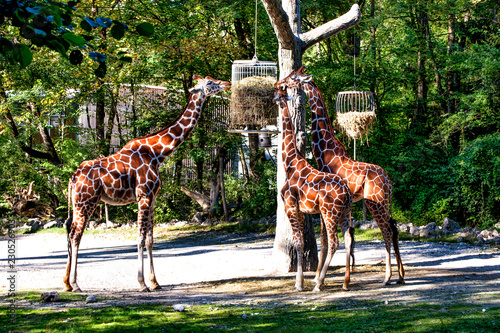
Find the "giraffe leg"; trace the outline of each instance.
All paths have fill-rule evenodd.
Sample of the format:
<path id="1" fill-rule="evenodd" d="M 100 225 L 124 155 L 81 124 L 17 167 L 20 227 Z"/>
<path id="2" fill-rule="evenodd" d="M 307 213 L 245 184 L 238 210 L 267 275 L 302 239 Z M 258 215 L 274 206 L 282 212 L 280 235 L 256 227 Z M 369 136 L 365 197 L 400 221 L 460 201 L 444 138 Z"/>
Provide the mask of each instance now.
<path id="1" fill-rule="evenodd" d="M 391 244 L 393 240 L 393 232 L 389 223 L 389 213 L 386 205 L 381 204 L 370 200 L 364 200 L 371 214 L 375 220 L 378 226 L 381 231 L 384 241 L 386 253 L 386 264 L 385 277 L 382 285 L 390 285 L 390 280 L 392 276 L 391 263 Z"/>
<path id="2" fill-rule="evenodd" d="M 143 197 L 139 200 L 138 227 L 138 281 L 140 285 L 139 292 L 150 292 L 149 288 L 146 286 L 144 276 L 144 258 L 143 251 L 145 246 L 146 240 L 146 232 L 147 226 L 149 222 L 149 217 L 151 200 L 147 197 Z M 148 254 L 149 256 L 149 249 Z M 151 248 L 152 251 L 152 245 Z"/>
<path id="3" fill-rule="evenodd" d="M 151 283 L 150 290 L 158 290 L 162 288 L 157 281 L 154 270 L 153 260 L 153 256 L 152 252 L 154 243 L 153 236 L 153 232 L 154 210 L 154 203 L 150 208 L 149 220 L 149 224 L 147 229 L 146 240 L 146 246 L 149 263 L 150 270 L 149 275 L 149 279 Z"/>
<path id="4" fill-rule="evenodd" d="M 99 200 L 98 196 L 94 201 L 83 204 L 79 207 L 75 204 L 73 215 L 73 222 L 67 222 L 72 224 L 68 226 L 68 260 L 65 277 L 64 276 L 65 289 L 66 291 L 81 292 L 81 290 L 77 283 L 77 267 L 79 247 L 86 225 Z"/>
<path id="5" fill-rule="evenodd" d="M 290 204 L 285 201 L 285 207 L 287 215 L 293 231 L 294 239 L 294 245 L 296 250 L 297 256 L 297 264 L 296 283 L 294 287 L 295 291 L 303 291 L 303 280 L 304 282 L 303 272 L 303 214 L 300 213 L 296 207 Z"/>
<path id="6" fill-rule="evenodd" d="M 327 216 L 325 213 L 324 217 L 325 225 L 325 229 L 327 230 L 328 240 L 328 250 L 326 258 L 321 269 L 321 271 L 315 286 L 313 290 L 315 292 L 319 292 L 323 287 L 328 268 L 330 264 L 334 254 L 338 247 L 338 239 L 336 231 L 336 224 L 333 223 L 331 216 Z"/>
<path id="7" fill-rule="evenodd" d="M 393 233 L 392 234 L 392 243 L 394 248 L 398 269 L 399 278 L 397 282 L 397 284 L 405 284 L 404 277 L 404 269 L 401 258 L 400 254 L 399 245 L 399 231 L 396 226 L 396 222 L 393 218 L 389 218 L 389 223 L 391 227 Z"/>
<path id="8" fill-rule="evenodd" d="M 327 232 L 325 227 L 324 220 L 322 215 L 320 215 L 321 232 L 320 236 L 321 244 L 318 267 L 316 273 L 315 277 L 313 281 L 315 284 L 318 280 L 323 266 L 326 259 L 326 257 L 328 249 L 328 239 Z"/>
<path id="9" fill-rule="evenodd" d="M 353 245 L 354 239 L 353 241 L 353 236 L 351 228 L 348 226 L 347 227 L 343 233 L 346 252 L 346 261 L 345 272 L 344 283 L 342 287 L 343 292 L 344 291 L 348 291 L 349 289 L 350 278 L 351 268 L 350 269 L 351 261 L 351 256 L 353 260 L 353 267 L 354 265 Z"/>
<path id="10" fill-rule="evenodd" d="M 69 283 L 73 292 L 81 292 L 81 290 L 78 285 L 77 282 L 77 261 L 78 257 L 79 245 L 81 237 L 81 235 L 78 236 L 80 237 L 78 237 L 71 242 L 71 249 L 72 247 L 71 254 L 72 258 L 71 259 L 72 264 L 71 266 L 70 279 Z"/>

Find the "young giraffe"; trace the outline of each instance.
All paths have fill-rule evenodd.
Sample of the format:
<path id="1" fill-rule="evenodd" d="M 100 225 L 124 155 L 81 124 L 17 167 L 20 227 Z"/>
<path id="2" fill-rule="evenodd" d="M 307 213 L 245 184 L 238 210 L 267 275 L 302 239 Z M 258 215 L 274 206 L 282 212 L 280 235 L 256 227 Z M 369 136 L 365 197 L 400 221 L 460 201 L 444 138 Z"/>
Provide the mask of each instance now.
<path id="1" fill-rule="evenodd" d="M 337 224 L 349 217 L 351 206 L 351 196 L 348 186 L 339 176 L 319 171 L 313 168 L 296 148 L 295 137 L 287 104 L 288 97 L 286 87 L 276 84 L 275 100 L 279 103 L 283 118 L 282 157 L 286 175 L 286 181 L 281 191 L 281 195 L 288 218 L 291 224 L 294 236 L 294 243 L 297 253 L 297 271 L 295 289 L 301 292 L 303 288 L 303 270 L 302 266 L 303 252 L 303 241 L 304 213 L 311 214 L 320 213 L 328 238 L 328 253 L 323 265 L 319 265 L 316 275 L 316 284 L 313 291 L 320 291 L 323 286 L 328 267 L 338 246 Z M 347 289 L 350 281 L 349 258 L 347 258 L 346 268 L 343 290 Z"/>
<path id="2" fill-rule="evenodd" d="M 209 96 L 230 88 L 231 83 L 207 77 L 203 78 L 195 74 L 194 79 L 198 80 L 198 84 L 190 90 L 190 94 L 187 106 L 181 115 L 169 126 L 154 133 L 131 140 L 118 152 L 110 156 L 83 162 L 75 172 L 68 184 L 69 204 L 73 203 L 73 216 L 69 214 L 66 226 L 68 233 L 68 259 L 66 271 L 64 278 L 65 290 L 77 292 L 81 291 L 77 283 L 77 260 L 79 245 L 85 228 L 93 211 L 101 200 L 111 205 L 124 205 L 134 202 L 138 202 L 138 281 L 140 285 L 140 291 L 149 291 L 144 281 L 143 250 L 146 246 L 150 269 L 149 278 L 151 282 L 151 290 L 161 289 L 155 277 L 152 252 L 153 244 L 153 220 L 155 201 L 161 185 L 159 170 L 162 163 L 186 138 L 194 128 L 200 115 L 204 101 Z M 70 214 L 70 205 L 68 209 Z"/>
<path id="3" fill-rule="evenodd" d="M 305 68 L 301 67 L 298 71 L 292 73 L 280 82 L 288 86 L 303 89 L 308 98 L 312 115 L 312 126 L 311 131 L 313 152 L 317 162 L 319 170 L 336 174 L 346 180 L 353 195 L 353 203 L 365 198 L 365 203 L 373 217 L 376 221 L 383 235 L 386 251 L 386 269 L 384 285 L 390 284 L 390 279 L 392 275 L 391 266 L 391 242 L 394 248 L 399 274 L 398 284 L 404 284 L 404 270 L 400 255 L 398 239 L 398 231 L 394 220 L 391 216 L 392 184 L 386 172 L 380 166 L 353 160 L 348 154 L 342 143 L 338 140 L 334 134 L 322 96 L 320 91 L 313 81 L 311 76 L 304 73 Z"/>

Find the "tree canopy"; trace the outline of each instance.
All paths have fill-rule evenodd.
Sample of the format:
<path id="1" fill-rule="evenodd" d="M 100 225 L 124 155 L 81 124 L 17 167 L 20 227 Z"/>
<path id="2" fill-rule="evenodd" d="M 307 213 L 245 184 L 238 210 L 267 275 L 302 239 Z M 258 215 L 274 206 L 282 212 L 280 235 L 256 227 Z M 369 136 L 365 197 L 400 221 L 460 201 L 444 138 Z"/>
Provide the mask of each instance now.
<path id="1" fill-rule="evenodd" d="M 1 212 L 11 212 L 5 197 L 14 197 L 35 180 L 35 190 L 47 204 L 54 206 L 56 214 L 63 214 L 65 183 L 78 164 L 85 159 L 95 158 L 110 149 L 110 126 L 117 122 L 113 106 L 120 97 L 116 86 L 156 85 L 171 88 L 168 101 L 177 107 L 138 110 L 136 118 L 126 120 L 130 130 L 122 139 L 122 144 L 133 135 L 142 135 L 166 125 L 179 114 L 195 73 L 226 80 L 230 79 L 231 63 L 235 60 L 252 58 L 254 51 L 254 26 L 255 4 L 240 0 L 140 1 L 83 0 L 66 3 L 40 0 L 10 1 L 0 2 L 0 152 L 2 167 L 0 171 Z M 355 28 L 316 43 L 305 51 L 302 61 L 321 90 L 331 116 L 335 120 L 335 100 L 338 92 L 352 89 L 355 78 L 357 89 L 373 91 L 376 97 L 377 120 L 363 145 L 357 148 L 357 156 L 386 170 L 394 183 L 393 212 L 397 220 L 419 224 L 442 221 L 447 216 L 470 226 L 490 226 L 500 219 L 500 201 L 498 176 L 500 131 L 500 27 L 497 0 L 372 0 L 358 2 L 362 19 Z M 261 165 L 263 178 L 250 185 L 243 180 L 227 178 L 230 205 L 256 208 L 233 211 L 246 218 L 272 213 L 273 205 L 259 212 L 257 201 L 268 191 L 276 191 L 272 171 L 275 166 Z M 203 162 L 207 149 L 223 147 L 225 160 L 238 152 L 239 139 L 223 132 L 205 137 L 202 118 L 199 132 L 192 135 L 172 161 L 191 155 Z M 348 12 L 353 3 L 349 1 L 312 0 L 300 2 L 302 30 L 310 31 Z M 157 200 L 160 219 L 189 218 L 198 209 L 172 182 Z M 278 61 L 278 42 L 263 4 L 258 2 L 258 59 Z M 85 106 L 91 100 L 102 106 L 102 120 L 92 128 L 84 129 L 75 121 L 87 115 Z M 208 172 L 199 181 L 189 184 L 190 188 L 207 191 Z M 84 143 L 74 140 L 84 135 L 92 139 Z M 348 138 L 339 134 L 340 139 L 352 150 Z M 51 119 L 62 119 L 66 119 L 56 125 Z M 251 187 L 253 196 L 245 194 Z M 354 52 L 356 73 L 354 78 Z M 210 172 L 217 172 L 215 165 Z"/>

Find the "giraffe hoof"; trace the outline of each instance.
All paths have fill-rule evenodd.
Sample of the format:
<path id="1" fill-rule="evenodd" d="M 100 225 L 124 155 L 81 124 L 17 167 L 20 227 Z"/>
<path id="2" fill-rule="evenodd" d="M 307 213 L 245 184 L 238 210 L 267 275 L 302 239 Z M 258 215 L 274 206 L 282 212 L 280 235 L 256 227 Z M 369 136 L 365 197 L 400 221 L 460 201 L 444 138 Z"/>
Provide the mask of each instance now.
<path id="1" fill-rule="evenodd" d="M 315 286 L 313 290 L 313 292 L 317 292 L 317 293 L 321 292 L 321 288 L 320 288 L 317 286 Z"/>
<path id="2" fill-rule="evenodd" d="M 74 289 L 73 287 L 72 292 L 76 293 L 80 293 L 83 291 L 78 287 L 75 288 Z"/>
<path id="3" fill-rule="evenodd" d="M 385 281 L 382 283 L 382 287 L 383 286 L 391 285 L 391 282 L 389 281 Z"/>
<path id="4" fill-rule="evenodd" d="M 150 290 L 160 290 L 163 288 L 158 284 L 152 284 L 150 288 Z"/>
<path id="5" fill-rule="evenodd" d="M 302 292 L 303 290 L 303 288 L 301 287 L 296 286 L 295 285 L 294 290 L 298 292 Z"/>
<path id="6" fill-rule="evenodd" d="M 145 286 L 141 288 L 140 287 L 139 292 L 150 292 L 149 288 L 146 286 Z"/>
<path id="7" fill-rule="evenodd" d="M 342 286 L 341 290 L 345 292 L 350 291 L 350 289 L 348 287 Z"/>
<path id="8" fill-rule="evenodd" d="M 397 281 L 396 284 L 405 284 L 405 281 L 401 279 Z"/>
<path id="9" fill-rule="evenodd" d="M 74 289 L 70 286 L 65 286 L 64 289 L 65 292 L 70 292 Z"/>

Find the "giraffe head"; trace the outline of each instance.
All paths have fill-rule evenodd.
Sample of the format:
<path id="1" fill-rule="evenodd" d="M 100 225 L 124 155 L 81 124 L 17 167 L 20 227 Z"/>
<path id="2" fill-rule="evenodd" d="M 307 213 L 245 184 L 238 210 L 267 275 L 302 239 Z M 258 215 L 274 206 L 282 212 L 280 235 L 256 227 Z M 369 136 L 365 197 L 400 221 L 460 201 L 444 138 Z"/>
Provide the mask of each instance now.
<path id="1" fill-rule="evenodd" d="M 312 75 L 308 75 L 304 73 L 305 67 L 303 66 L 298 69 L 298 70 L 291 73 L 286 77 L 278 82 L 278 84 L 285 85 L 289 88 L 303 88 L 304 84 L 308 83 L 312 81 Z"/>
<path id="2" fill-rule="evenodd" d="M 192 93 L 203 92 L 206 96 L 210 96 L 218 93 L 223 90 L 227 90 L 231 88 L 231 83 L 226 81 L 217 80 L 207 76 L 204 78 L 198 75 L 194 75 L 192 79 L 198 80 L 198 82 L 194 87 L 189 90 L 191 94 Z"/>
<path id="3" fill-rule="evenodd" d="M 275 88 L 274 97 L 273 101 L 282 107 L 284 102 L 288 101 L 286 100 L 291 100 L 293 97 L 288 96 L 287 91 L 287 86 L 284 84 L 280 84 L 280 82 L 276 82 L 278 83 L 275 83 Z"/>

